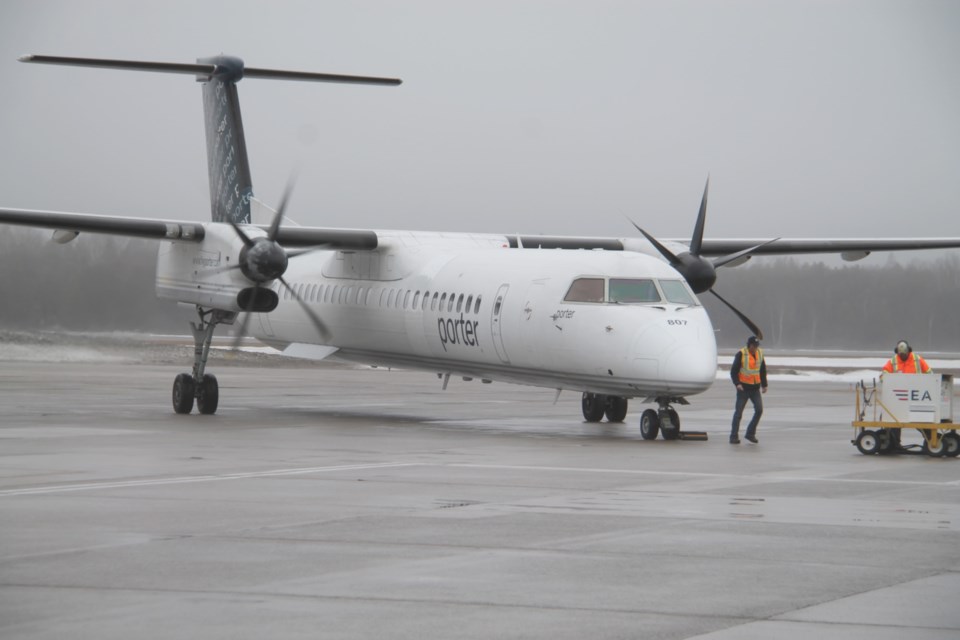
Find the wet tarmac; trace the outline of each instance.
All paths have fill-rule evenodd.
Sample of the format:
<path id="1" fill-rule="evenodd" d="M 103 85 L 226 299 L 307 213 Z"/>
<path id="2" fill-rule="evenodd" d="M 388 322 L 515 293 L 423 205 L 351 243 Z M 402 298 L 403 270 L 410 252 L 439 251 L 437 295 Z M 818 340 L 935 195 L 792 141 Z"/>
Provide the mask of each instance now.
<path id="1" fill-rule="evenodd" d="M 774 381 L 756 444 L 727 444 L 733 394 L 724 380 L 680 410 L 684 429 L 708 432 L 708 441 L 643 441 L 637 428 L 642 405 L 633 401 L 625 424 L 583 423 L 578 396 L 516 386 L 451 380 L 446 392 L 431 374 L 304 363 L 256 355 L 213 354 L 210 370 L 220 378 L 220 409 L 215 416 L 173 415 L 169 399 L 173 377 L 188 368 L 189 356 L 180 346 L 130 340 L 109 348 L 99 345 L 0 348 L 0 636 L 7 638 L 701 638 L 958 638 L 960 629 L 960 459 L 917 456 L 864 457 L 852 446 L 853 392 L 849 383 Z"/>

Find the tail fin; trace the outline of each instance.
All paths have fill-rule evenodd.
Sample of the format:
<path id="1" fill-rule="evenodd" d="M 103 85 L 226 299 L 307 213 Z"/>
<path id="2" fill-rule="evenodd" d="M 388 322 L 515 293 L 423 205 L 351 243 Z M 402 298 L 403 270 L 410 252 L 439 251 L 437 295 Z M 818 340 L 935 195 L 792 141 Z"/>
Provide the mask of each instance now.
<path id="1" fill-rule="evenodd" d="M 243 76 L 243 60 L 226 56 L 198 59 L 197 63 L 212 65 L 215 71 L 206 78 L 198 78 L 202 83 L 212 221 L 250 224 L 250 199 L 253 195 L 252 184 L 236 84 Z"/>
<path id="2" fill-rule="evenodd" d="M 195 76 L 198 82 L 203 83 L 203 93 L 212 220 L 218 222 L 250 223 L 251 219 L 250 208 L 252 185 L 236 85 L 243 77 L 344 83 L 353 84 L 400 85 L 400 79 L 253 68 L 245 68 L 242 59 L 228 56 L 220 56 L 198 59 L 197 64 L 191 64 L 35 55 L 27 55 L 19 59 L 23 62 L 187 74 Z"/>

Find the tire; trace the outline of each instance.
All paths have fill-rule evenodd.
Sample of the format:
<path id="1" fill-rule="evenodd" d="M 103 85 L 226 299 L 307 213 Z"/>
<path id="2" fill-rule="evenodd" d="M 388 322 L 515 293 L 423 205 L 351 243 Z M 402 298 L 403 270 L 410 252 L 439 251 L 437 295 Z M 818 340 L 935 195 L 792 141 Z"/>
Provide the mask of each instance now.
<path id="1" fill-rule="evenodd" d="M 943 435 L 942 437 L 945 447 L 945 455 L 948 457 L 958 457 L 960 454 L 960 436 L 955 432 L 950 432 Z"/>
<path id="2" fill-rule="evenodd" d="M 605 406 L 604 412 L 608 421 L 615 423 L 622 423 L 626 417 L 628 406 L 628 401 L 626 398 L 617 396 L 607 396 Z"/>
<path id="3" fill-rule="evenodd" d="M 856 438 L 855 443 L 858 450 L 865 455 L 872 455 L 878 453 L 881 448 L 881 440 L 880 436 L 876 431 L 868 430 L 864 430 Z"/>
<path id="4" fill-rule="evenodd" d="M 677 440 L 680 436 L 680 420 L 676 411 L 672 409 L 667 409 L 660 412 L 658 416 L 660 423 L 660 428 L 661 434 L 664 440 Z"/>
<path id="5" fill-rule="evenodd" d="M 217 411 L 219 397 L 218 382 L 215 376 L 211 374 L 204 374 L 203 378 L 199 386 L 196 399 L 198 411 L 202 414 L 207 415 L 213 414 Z"/>
<path id="6" fill-rule="evenodd" d="M 932 457 L 945 457 L 947 450 L 947 443 L 941 438 L 938 439 L 938 445 L 932 449 L 925 435 L 922 447 L 923 452 Z"/>
<path id="7" fill-rule="evenodd" d="M 180 414 L 190 414 L 193 408 L 195 392 L 195 381 L 191 374 L 182 373 L 176 376 L 173 386 L 172 393 L 172 402 L 175 413 Z"/>
<path id="8" fill-rule="evenodd" d="M 640 429 L 641 437 L 646 440 L 653 440 L 657 438 L 660 428 L 659 418 L 656 411 L 652 409 L 648 409 L 643 412 L 640 421 Z"/>
<path id="9" fill-rule="evenodd" d="M 598 422 L 603 418 L 604 414 L 605 400 L 606 396 L 599 394 L 584 392 L 582 397 L 582 401 L 581 405 L 583 416 L 586 421 L 591 423 Z"/>

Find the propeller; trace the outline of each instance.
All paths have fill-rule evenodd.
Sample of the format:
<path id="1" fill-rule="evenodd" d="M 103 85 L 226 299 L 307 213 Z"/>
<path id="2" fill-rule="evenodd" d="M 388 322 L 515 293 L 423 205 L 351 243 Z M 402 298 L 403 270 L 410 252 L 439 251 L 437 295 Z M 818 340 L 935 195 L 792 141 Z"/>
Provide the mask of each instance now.
<path id="1" fill-rule="evenodd" d="M 239 268 L 245 277 L 254 283 L 252 295 L 247 296 L 243 309 L 245 315 L 236 333 L 233 349 L 236 350 L 245 336 L 251 313 L 255 308 L 258 291 L 274 280 L 278 280 L 298 303 L 311 320 L 320 335 L 325 339 L 330 338 L 330 332 L 325 324 L 315 312 L 283 277 L 291 259 L 325 247 L 315 247 L 288 253 L 276 240 L 288 201 L 292 191 L 294 182 L 292 178 L 288 183 L 266 236 L 250 237 L 239 224 L 230 219 L 229 224 L 244 243 L 239 255 L 239 262 L 232 268 Z"/>
<path id="2" fill-rule="evenodd" d="M 708 291 L 714 295 L 730 309 L 760 339 L 764 338 L 759 327 L 733 305 L 717 293 L 713 288 L 717 278 L 716 269 L 751 254 L 758 249 L 779 239 L 775 238 L 738 252 L 717 258 L 711 261 L 701 256 L 709 186 L 709 176 L 705 186 L 695 227 L 688 251 L 676 254 L 643 229 L 632 220 L 628 219 L 631 223 L 685 279 L 696 294 Z"/>

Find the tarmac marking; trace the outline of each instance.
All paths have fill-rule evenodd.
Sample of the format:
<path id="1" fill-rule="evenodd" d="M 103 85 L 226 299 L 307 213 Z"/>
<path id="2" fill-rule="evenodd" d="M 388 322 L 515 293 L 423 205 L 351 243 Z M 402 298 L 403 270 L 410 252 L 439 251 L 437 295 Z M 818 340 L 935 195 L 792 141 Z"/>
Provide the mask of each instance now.
<path id="1" fill-rule="evenodd" d="M 0 490 L 0 497 L 23 495 L 34 495 L 119 488 L 166 485 L 218 481 L 324 473 L 344 471 L 417 466 L 419 463 L 409 463 L 396 462 L 390 463 L 365 464 L 271 470 L 266 471 L 167 478 L 104 482 L 81 484 L 59 485 Z"/>
<path id="2" fill-rule="evenodd" d="M 639 475 L 718 478 L 751 480 L 805 482 L 828 482 L 858 484 L 877 484 L 931 486 L 960 486 L 960 481 L 946 481 L 940 482 L 879 479 L 845 478 L 806 476 L 792 476 L 772 474 L 740 474 L 676 471 L 620 469 L 515 465 L 491 465 L 460 463 L 449 463 L 441 466 L 498 470 L 547 471 Z"/>
<path id="3" fill-rule="evenodd" d="M 166 485 L 313 474 L 358 470 L 412 467 L 437 467 L 475 469 L 608 474 L 739 479 L 755 481 L 820 482 L 836 483 L 909 486 L 959 486 L 960 481 L 954 480 L 944 482 L 806 476 L 791 476 L 772 474 L 740 474 L 676 471 L 521 465 L 491 465 L 464 463 L 392 462 L 383 463 L 285 469 L 252 472 L 148 479 L 45 486 L 0 490 L 0 497 L 24 495 L 37 495 L 107 489 Z"/>

